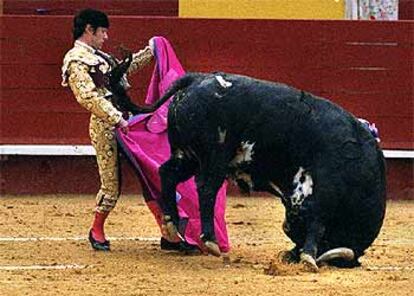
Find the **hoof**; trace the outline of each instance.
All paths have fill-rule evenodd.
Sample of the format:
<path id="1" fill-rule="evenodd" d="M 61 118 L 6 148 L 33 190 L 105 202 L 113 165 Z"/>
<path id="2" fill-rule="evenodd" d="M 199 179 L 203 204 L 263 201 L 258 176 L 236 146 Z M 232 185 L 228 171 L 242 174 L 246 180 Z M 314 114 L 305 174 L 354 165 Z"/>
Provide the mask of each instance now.
<path id="1" fill-rule="evenodd" d="M 165 218 L 166 222 L 162 224 L 161 229 L 163 235 L 168 241 L 173 242 L 178 242 L 182 240 L 181 237 L 181 235 L 179 235 L 177 228 L 172 221 L 168 221 L 170 220 Z"/>
<path id="2" fill-rule="evenodd" d="M 300 256 L 300 262 L 304 267 L 306 271 L 313 272 L 315 273 L 319 271 L 319 269 L 316 263 L 316 260 L 310 255 L 305 253 L 301 253 Z"/>
<path id="3" fill-rule="evenodd" d="M 212 241 L 208 241 L 204 242 L 206 248 L 209 254 L 211 254 L 215 256 L 220 257 L 221 255 L 220 248 L 219 250 L 218 244 Z"/>
<path id="4" fill-rule="evenodd" d="M 338 259 L 342 259 L 346 261 L 350 261 L 354 260 L 355 256 L 355 254 L 352 249 L 346 248 L 336 248 L 328 251 L 319 256 L 316 261 L 317 265 L 320 266 L 324 264 L 328 264 L 330 260 Z"/>

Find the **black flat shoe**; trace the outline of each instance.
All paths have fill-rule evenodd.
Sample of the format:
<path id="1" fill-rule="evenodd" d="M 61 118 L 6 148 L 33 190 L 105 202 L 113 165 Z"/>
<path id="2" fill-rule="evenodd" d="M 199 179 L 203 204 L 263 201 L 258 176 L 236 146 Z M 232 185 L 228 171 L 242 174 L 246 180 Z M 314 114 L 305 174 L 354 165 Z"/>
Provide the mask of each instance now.
<path id="1" fill-rule="evenodd" d="M 168 251 L 177 251 L 187 253 L 199 253 L 200 251 L 198 247 L 187 243 L 188 242 L 170 242 L 164 238 L 162 236 L 161 239 L 160 244 L 161 250 Z"/>
<path id="2" fill-rule="evenodd" d="M 160 246 L 161 250 L 172 251 L 180 251 L 180 242 L 171 242 L 162 237 L 161 236 Z"/>
<path id="3" fill-rule="evenodd" d="M 110 242 L 107 240 L 106 240 L 103 242 L 99 242 L 94 239 L 92 235 L 92 230 L 90 230 L 89 233 L 89 242 L 90 242 L 93 249 L 99 251 L 110 251 Z"/>

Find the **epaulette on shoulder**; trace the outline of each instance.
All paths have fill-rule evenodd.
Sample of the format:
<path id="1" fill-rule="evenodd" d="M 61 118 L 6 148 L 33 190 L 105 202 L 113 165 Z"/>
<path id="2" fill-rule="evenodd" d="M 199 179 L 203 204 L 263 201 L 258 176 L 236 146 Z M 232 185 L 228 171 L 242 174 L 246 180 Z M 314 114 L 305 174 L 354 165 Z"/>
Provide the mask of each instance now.
<path id="1" fill-rule="evenodd" d="M 63 60 L 62 71 L 62 86 L 67 86 L 67 72 L 69 65 L 73 62 L 79 62 L 88 66 L 95 66 L 99 64 L 100 62 L 99 58 L 94 54 L 80 47 L 74 47 L 67 52 Z"/>

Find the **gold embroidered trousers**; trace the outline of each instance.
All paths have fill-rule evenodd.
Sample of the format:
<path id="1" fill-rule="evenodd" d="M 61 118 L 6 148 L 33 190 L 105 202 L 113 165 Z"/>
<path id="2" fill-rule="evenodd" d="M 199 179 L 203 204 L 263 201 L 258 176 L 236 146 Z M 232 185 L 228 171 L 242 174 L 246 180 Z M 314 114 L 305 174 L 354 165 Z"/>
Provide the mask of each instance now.
<path id="1" fill-rule="evenodd" d="M 90 121 L 89 132 L 92 144 L 96 152 L 96 156 L 100 178 L 101 186 L 96 197 L 96 211 L 100 212 L 111 211 L 115 206 L 120 194 L 120 181 L 119 162 L 114 127 L 96 116 L 92 115 Z"/>

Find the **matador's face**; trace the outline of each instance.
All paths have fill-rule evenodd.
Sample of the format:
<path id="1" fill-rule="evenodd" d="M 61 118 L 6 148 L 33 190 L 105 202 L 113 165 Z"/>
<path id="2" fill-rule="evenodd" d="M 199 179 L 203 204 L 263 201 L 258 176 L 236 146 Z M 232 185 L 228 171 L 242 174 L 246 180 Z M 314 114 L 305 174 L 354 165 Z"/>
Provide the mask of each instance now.
<path id="1" fill-rule="evenodd" d="M 97 49 L 101 49 L 102 48 L 104 43 L 108 38 L 108 28 L 100 27 L 98 27 L 92 35 L 91 38 L 91 46 Z"/>

